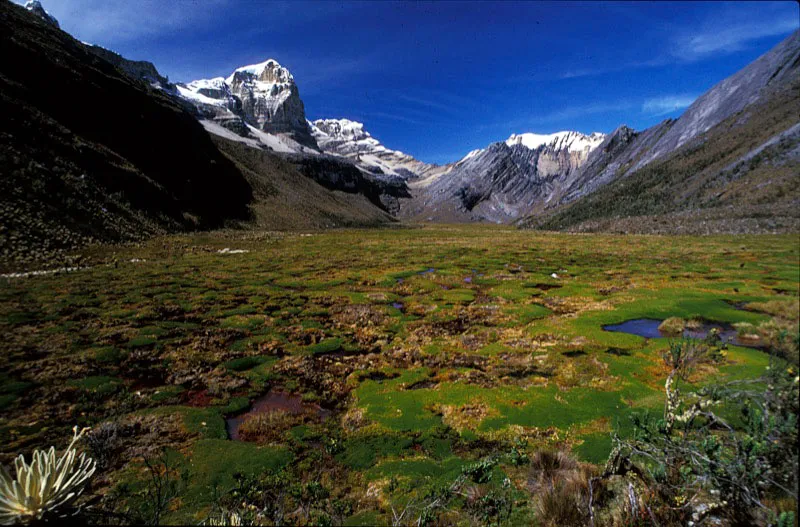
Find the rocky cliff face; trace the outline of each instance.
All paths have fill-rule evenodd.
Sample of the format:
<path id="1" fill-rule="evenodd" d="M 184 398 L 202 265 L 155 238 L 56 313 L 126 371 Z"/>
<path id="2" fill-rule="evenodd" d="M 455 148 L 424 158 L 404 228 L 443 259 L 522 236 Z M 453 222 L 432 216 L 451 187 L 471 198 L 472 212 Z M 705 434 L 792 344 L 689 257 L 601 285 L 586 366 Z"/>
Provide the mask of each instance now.
<path id="1" fill-rule="evenodd" d="M 650 152 L 652 148 L 674 124 L 675 120 L 667 120 L 641 132 L 637 132 L 623 124 L 607 136 L 599 146 L 592 151 L 580 168 L 567 176 L 562 182 L 553 199 L 534 208 L 532 212 L 546 210 L 580 198 L 603 186 L 628 170 Z"/>
<path id="2" fill-rule="evenodd" d="M 362 170 L 382 179 L 392 179 L 397 178 L 407 180 L 423 177 L 441 168 L 436 165 L 424 163 L 405 153 L 387 148 L 365 130 L 362 123 L 345 119 L 320 119 L 310 123 L 312 133 L 318 145 L 324 152 L 345 157 L 355 162 Z"/>
<path id="3" fill-rule="evenodd" d="M 55 17 L 51 15 L 46 11 L 38 0 L 30 0 L 25 3 L 25 8 L 32 13 L 43 20 L 50 25 L 56 28 L 60 27 L 58 22 Z"/>
<path id="4" fill-rule="evenodd" d="M 249 136 L 248 125 L 259 131 L 275 135 L 285 135 L 300 144 L 313 148 L 317 146 L 305 117 L 305 109 L 296 84 L 290 72 L 273 59 L 261 63 L 238 68 L 227 78 L 204 79 L 177 85 L 179 94 L 194 104 L 202 115 L 245 137 Z"/>

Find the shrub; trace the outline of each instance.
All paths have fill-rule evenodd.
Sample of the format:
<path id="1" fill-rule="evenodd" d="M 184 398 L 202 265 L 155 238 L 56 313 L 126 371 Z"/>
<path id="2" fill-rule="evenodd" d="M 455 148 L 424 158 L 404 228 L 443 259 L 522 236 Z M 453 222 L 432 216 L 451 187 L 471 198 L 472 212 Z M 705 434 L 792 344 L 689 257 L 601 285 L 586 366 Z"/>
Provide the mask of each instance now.
<path id="1" fill-rule="evenodd" d="M 769 503 L 781 499 L 791 500 L 791 508 L 796 508 L 798 449 L 798 378 L 794 369 L 782 361 L 772 360 L 763 378 L 750 381 L 735 381 L 722 385 L 708 385 L 694 392 L 681 393 L 680 388 L 697 362 L 707 356 L 702 343 L 686 341 L 672 343 L 664 361 L 672 369 L 665 384 L 666 397 L 663 418 L 651 415 L 632 415 L 634 430 L 630 439 L 615 438 L 615 444 L 602 477 L 635 475 L 647 491 L 638 495 L 633 486 L 629 486 L 631 509 L 647 495 L 652 508 L 646 507 L 649 515 L 662 524 L 727 520 L 734 524 L 774 524 L 780 511 L 770 507 Z"/>
<path id="2" fill-rule="evenodd" d="M 670 317 L 665 320 L 660 324 L 658 328 L 659 332 L 667 336 L 680 336 L 685 328 L 687 323 L 681 318 L 677 317 Z"/>
<path id="3" fill-rule="evenodd" d="M 538 451 L 531 458 L 531 466 L 529 478 L 529 487 L 535 497 L 535 505 L 540 519 L 543 525 L 562 526 L 578 526 L 588 524 L 589 485 L 589 471 L 583 467 L 568 453 L 561 451 Z"/>
<path id="4" fill-rule="evenodd" d="M 224 363 L 225 368 L 230 371 L 235 371 L 239 372 L 248 370 L 265 362 L 266 362 L 266 358 L 257 356 L 247 356 L 230 360 Z"/>
<path id="5" fill-rule="evenodd" d="M 83 429 L 78 433 L 77 425 L 73 430 L 74 435 L 71 443 L 60 457 L 56 457 L 54 446 L 47 451 L 35 450 L 30 464 L 26 463 L 22 454 L 15 459 L 16 479 L 13 479 L 5 467 L 0 466 L 0 522 L 5 524 L 16 523 L 27 524 L 67 515 L 74 501 L 79 497 L 96 468 L 96 462 L 82 453 L 78 457 L 75 445 L 87 429 Z"/>
<path id="6" fill-rule="evenodd" d="M 113 456 L 119 441 L 119 424 L 112 422 L 105 422 L 85 435 L 84 441 L 101 468 L 107 467 Z"/>
<path id="7" fill-rule="evenodd" d="M 339 338 L 329 338 L 322 341 L 317 344 L 312 345 L 307 348 L 312 354 L 319 354 L 332 353 L 340 350 L 342 346 L 342 340 Z"/>
<path id="8" fill-rule="evenodd" d="M 292 415 L 288 412 L 280 410 L 276 410 L 263 413 L 254 414 L 242 423 L 239 432 L 241 438 L 246 441 L 265 442 L 280 439 L 284 431 L 297 424 L 299 416 Z"/>

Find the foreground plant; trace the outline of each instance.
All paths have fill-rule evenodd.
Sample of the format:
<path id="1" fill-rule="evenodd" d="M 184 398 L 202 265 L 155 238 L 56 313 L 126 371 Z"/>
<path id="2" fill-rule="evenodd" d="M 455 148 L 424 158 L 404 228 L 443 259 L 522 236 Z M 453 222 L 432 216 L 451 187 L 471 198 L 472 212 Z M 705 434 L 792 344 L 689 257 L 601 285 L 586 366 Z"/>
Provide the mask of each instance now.
<path id="1" fill-rule="evenodd" d="M 83 491 L 89 479 L 96 470 L 96 462 L 82 453 L 78 456 L 75 446 L 78 441 L 89 428 L 84 428 L 79 433 L 76 425 L 73 429 L 73 439 L 61 456 L 57 458 L 55 448 L 34 451 L 30 464 L 26 463 L 22 454 L 15 459 L 16 479 L 13 479 L 5 467 L 0 466 L 0 524 L 25 524 L 50 518 L 67 516 L 73 503 Z"/>
<path id="2" fill-rule="evenodd" d="M 698 362 L 707 358 L 704 347 L 695 342 L 673 342 L 664 360 L 671 370 L 665 384 L 666 399 L 663 418 L 647 415 L 633 415 L 634 434 L 628 439 L 615 438 L 615 444 L 604 473 L 599 479 L 630 475 L 635 481 L 629 481 L 626 515 L 631 522 L 646 521 L 695 525 L 726 520 L 736 525 L 755 524 L 783 525 L 792 523 L 797 506 L 798 480 L 798 404 L 800 400 L 800 381 L 794 368 L 781 360 L 772 360 L 763 378 L 702 387 L 696 391 L 681 393 L 679 384 L 686 385 L 689 372 Z M 636 490 L 645 487 L 646 493 Z"/>

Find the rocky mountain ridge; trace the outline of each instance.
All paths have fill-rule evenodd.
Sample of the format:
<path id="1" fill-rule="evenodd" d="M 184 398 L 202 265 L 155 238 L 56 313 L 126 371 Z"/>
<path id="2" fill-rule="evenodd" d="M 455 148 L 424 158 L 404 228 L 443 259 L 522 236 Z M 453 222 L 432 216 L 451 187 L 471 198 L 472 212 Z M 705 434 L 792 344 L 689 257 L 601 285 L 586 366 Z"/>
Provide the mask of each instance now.
<path id="1" fill-rule="evenodd" d="M 400 211 L 405 217 L 428 221 L 487 221 L 499 223 L 512 221 L 527 214 L 539 203 L 548 203 L 564 181 L 580 169 L 590 154 L 604 141 L 605 135 L 597 132 L 588 135 L 573 131 L 565 131 L 547 135 L 528 133 L 511 135 L 506 141 L 495 143 L 484 149 L 473 150 L 443 173 L 436 174 L 411 184 L 412 197 Z"/>
<path id="2" fill-rule="evenodd" d="M 641 232 L 704 234 L 719 232 L 791 232 L 800 226 L 800 117 L 800 34 L 798 30 L 746 67 L 720 82 L 699 98 L 677 120 L 667 120 L 639 133 L 626 128 L 617 129 L 589 158 L 581 171 L 565 183 L 558 199 L 522 221 L 523 225 L 558 230 Z"/>
<path id="3" fill-rule="evenodd" d="M 50 25 L 56 28 L 60 28 L 59 24 L 55 17 L 49 14 L 43 7 L 39 0 L 28 0 L 25 5 L 25 9 L 26 9 L 36 16 L 40 18 Z"/>
<path id="4" fill-rule="evenodd" d="M 273 58 L 260 63 L 237 68 L 226 78 L 203 79 L 176 85 L 179 95 L 196 105 L 201 114 L 244 137 L 250 137 L 249 128 L 273 135 L 286 136 L 301 145 L 314 149 L 318 148 L 306 119 L 304 104 L 300 97 L 298 88 L 291 73 Z"/>
<path id="5" fill-rule="evenodd" d="M 403 152 L 387 148 L 365 130 L 363 123 L 346 119 L 320 119 L 309 123 L 314 137 L 321 150 L 327 153 L 342 156 L 353 161 L 365 171 L 382 178 L 397 178 L 404 180 L 420 178 L 442 169 L 440 166 L 422 162 Z"/>
<path id="6" fill-rule="evenodd" d="M 794 83 L 800 62 L 800 31 L 737 73 L 717 84 L 693 103 L 679 119 L 669 119 L 639 132 L 622 125 L 609 134 L 566 131 L 549 134 L 521 133 L 469 153 L 458 161 L 442 166 L 425 163 L 405 153 L 387 148 L 366 130 L 364 124 L 346 119 L 307 120 L 297 84 L 292 74 L 274 59 L 235 69 L 229 76 L 172 85 L 150 62 L 129 60 L 111 51 L 84 43 L 87 50 L 134 80 L 140 80 L 195 115 L 209 134 L 286 157 L 299 171 L 329 189 L 362 193 L 368 200 L 397 217 L 419 221 L 515 222 L 523 218 L 558 215 L 564 209 L 616 183 L 687 149 L 702 149 L 710 137 L 725 145 L 716 130 L 725 123 L 732 134 L 749 119 L 749 109 L 764 104 L 779 91 L 784 102 L 794 108 L 800 98 L 783 88 Z M 745 151 L 736 150 L 738 157 L 719 156 L 738 166 L 747 161 L 748 167 L 780 146 L 781 167 L 790 165 L 800 154 L 791 149 L 797 135 L 788 131 L 797 119 L 785 121 L 782 113 L 777 119 L 787 127 L 779 129 L 767 122 L 757 137 L 761 143 L 749 145 Z M 34 0 L 25 7 L 53 28 L 58 23 Z M 736 178 L 741 179 L 743 169 L 739 166 Z M 692 201 L 682 194 L 681 203 Z"/>

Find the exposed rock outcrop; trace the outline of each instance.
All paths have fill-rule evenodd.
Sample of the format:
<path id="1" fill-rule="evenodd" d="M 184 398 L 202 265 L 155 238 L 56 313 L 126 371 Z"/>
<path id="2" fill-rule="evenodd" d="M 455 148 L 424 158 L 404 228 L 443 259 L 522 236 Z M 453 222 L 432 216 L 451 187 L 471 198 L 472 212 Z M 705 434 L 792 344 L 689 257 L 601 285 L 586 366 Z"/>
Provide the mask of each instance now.
<path id="1" fill-rule="evenodd" d="M 389 149 L 384 146 L 367 131 L 362 123 L 345 119 L 320 119 L 310 123 L 312 133 L 317 143 L 324 152 L 345 157 L 355 162 L 357 166 L 366 172 L 383 179 L 411 179 L 423 177 L 442 168 L 437 165 L 425 163 L 403 152 Z"/>
<path id="2" fill-rule="evenodd" d="M 405 216 L 430 221 L 473 221 L 508 222 L 527 214 L 537 206 L 551 201 L 564 183 L 576 173 L 605 138 L 604 134 L 598 133 L 587 135 L 576 132 L 560 132 L 553 134 L 515 134 L 504 142 L 491 144 L 488 148 L 473 151 L 456 163 L 445 173 L 432 176 L 411 185 L 414 197 L 401 211 Z"/>
<path id="3" fill-rule="evenodd" d="M 290 72 L 273 59 L 261 63 L 238 68 L 227 78 L 204 79 L 177 85 L 179 94 L 194 104 L 203 117 L 214 120 L 229 129 L 245 137 L 249 136 L 248 125 L 268 134 L 287 136 L 298 143 L 314 149 L 318 148 L 306 119 L 304 105 L 299 95 L 299 90 Z"/>
<path id="4" fill-rule="evenodd" d="M 43 20 L 50 25 L 56 28 L 60 28 L 58 21 L 44 9 L 41 3 L 37 0 L 28 0 L 25 5 L 26 9 Z"/>

